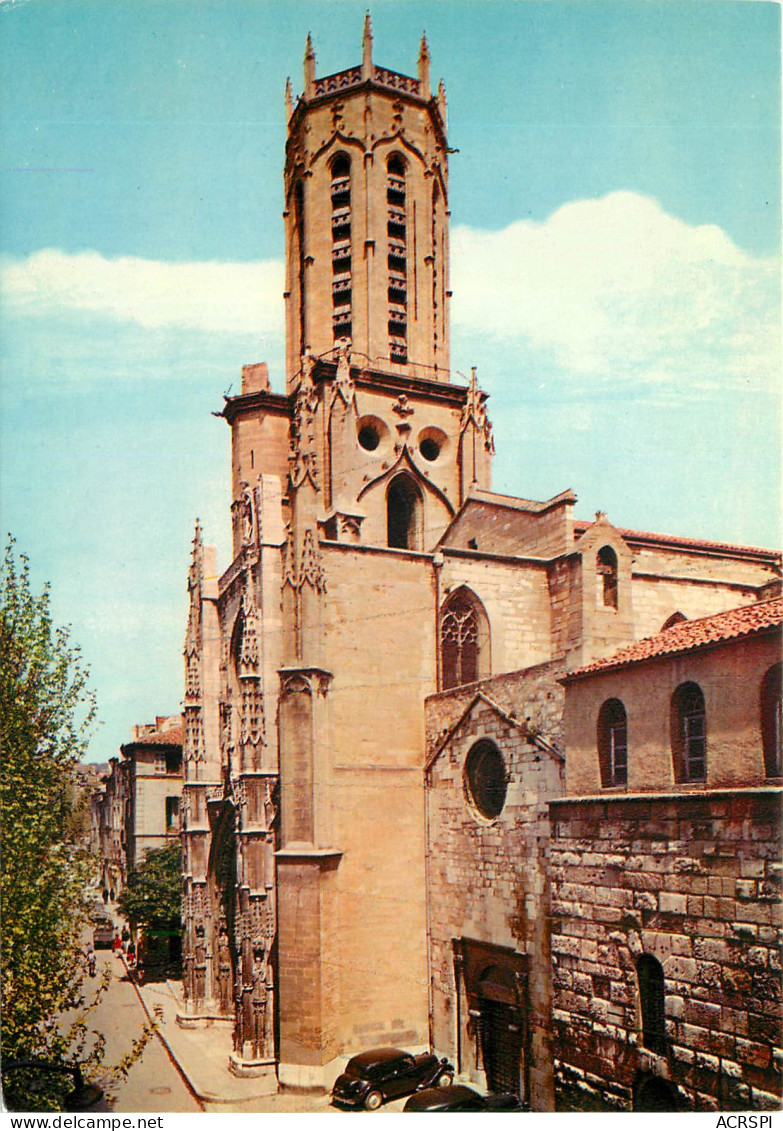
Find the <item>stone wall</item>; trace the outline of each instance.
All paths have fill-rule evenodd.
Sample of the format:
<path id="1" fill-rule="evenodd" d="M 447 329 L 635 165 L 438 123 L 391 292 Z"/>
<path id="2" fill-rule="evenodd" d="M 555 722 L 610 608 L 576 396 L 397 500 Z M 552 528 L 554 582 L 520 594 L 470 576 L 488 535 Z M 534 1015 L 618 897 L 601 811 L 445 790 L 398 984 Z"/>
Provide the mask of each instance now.
<path id="1" fill-rule="evenodd" d="M 773 1109 L 781 1105 L 780 881 L 781 795 L 777 788 L 706 793 L 701 796 L 646 797 L 555 801 L 551 806 L 553 1024 L 555 1067 L 559 1109 L 630 1110 L 635 1088 L 649 1073 L 668 1079 L 677 1090 L 678 1102 L 686 1110 Z M 662 962 L 665 981 L 665 1052 L 661 1055 L 642 1048 L 636 961 L 645 952 Z"/>
<path id="2" fill-rule="evenodd" d="M 432 762 L 427 777 L 428 855 L 428 896 L 433 1044 L 439 1053 L 451 1057 L 464 1077 L 486 1086 L 476 1021 L 468 1012 L 465 986 L 455 972 L 453 939 L 467 939 L 487 943 L 526 956 L 529 963 L 528 997 L 525 1006 L 529 1038 L 523 1074 L 529 1082 L 529 1101 L 535 1110 L 553 1110 L 550 1037 L 549 955 L 547 854 L 549 829 L 547 801 L 562 791 L 562 760 L 527 733 L 524 717 L 537 712 L 537 694 L 554 681 L 549 666 L 499 681 L 487 681 L 483 686 L 491 693 L 513 698 L 521 723 L 509 718 L 483 697 L 477 699 Z M 467 795 L 464 777 L 466 757 L 476 741 L 489 737 L 503 754 L 508 776 L 506 802 L 497 820 L 487 821 L 475 813 Z M 446 695 L 433 696 L 427 703 L 428 728 L 432 734 L 446 716 L 446 706 L 465 712 L 464 691 L 460 690 L 448 705 Z"/>

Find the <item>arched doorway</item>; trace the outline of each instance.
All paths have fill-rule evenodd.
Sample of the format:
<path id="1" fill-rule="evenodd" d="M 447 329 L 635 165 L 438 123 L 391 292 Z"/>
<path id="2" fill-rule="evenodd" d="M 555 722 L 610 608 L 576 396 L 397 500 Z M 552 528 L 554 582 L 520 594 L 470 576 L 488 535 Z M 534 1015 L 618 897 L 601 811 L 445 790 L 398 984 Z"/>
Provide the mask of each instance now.
<path id="1" fill-rule="evenodd" d="M 235 920 L 236 868 L 237 857 L 236 840 L 236 809 L 230 800 L 224 800 L 214 822 L 208 868 L 208 886 L 209 904 L 212 911 L 212 926 L 213 936 L 211 942 L 212 970 L 212 996 L 224 1016 L 232 1016 L 234 1011 L 234 984 L 236 964 Z"/>
<path id="2" fill-rule="evenodd" d="M 458 1027 L 466 1051 L 474 1044 L 475 1056 L 468 1052 L 468 1064 L 462 1061 L 461 1045 L 458 1049 L 458 1071 L 483 1068 L 488 1089 L 493 1092 L 512 1092 L 524 1102 L 529 1102 L 529 1031 L 527 1011 L 528 957 L 512 949 L 466 938 L 453 940 L 455 960 L 462 977 L 467 1008 L 464 1029 L 460 1020 L 460 996 L 457 1001 Z"/>

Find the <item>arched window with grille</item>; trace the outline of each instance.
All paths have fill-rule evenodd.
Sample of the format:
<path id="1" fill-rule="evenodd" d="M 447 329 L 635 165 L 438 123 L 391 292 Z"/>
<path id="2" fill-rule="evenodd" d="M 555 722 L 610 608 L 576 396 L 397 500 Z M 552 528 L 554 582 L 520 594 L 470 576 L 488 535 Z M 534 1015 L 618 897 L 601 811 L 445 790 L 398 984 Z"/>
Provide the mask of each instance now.
<path id="1" fill-rule="evenodd" d="M 627 715 L 623 704 L 619 699 L 613 698 L 604 702 L 599 712 L 597 727 L 597 740 L 601 781 L 602 786 L 607 787 L 623 786 L 627 784 L 628 768 Z"/>
<path id="2" fill-rule="evenodd" d="M 333 337 L 335 341 L 352 336 L 352 268 L 351 245 L 351 162 L 347 154 L 341 152 L 332 160 L 330 190 L 331 200 Z"/>
<path id="3" fill-rule="evenodd" d="M 681 783 L 706 781 L 706 717 L 704 697 L 700 687 L 695 682 L 687 682 L 680 685 L 672 696 L 670 717 L 672 757 L 675 780 Z"/>
<path id="4" fill-rule="evenodd" d="M 471 591 L 461 586 L 455 593 L 451 594 L 442 608 L 440 621 L 441 677 L 441 689 L 447 689 L 476 681 L 488 674 L 489 627 L 486 614 L 480 601 Z"/>
<path id="5" fill-rule="evenodd" d="M 598 600 L 604 607 L 618 609 L 618 560 L 615 551 L 609 546 L 604 546 L 598 552 L 596 560 L 596 569 L 598 584 Z"/>
<path id="6" fill-rule="evenodd" d="M 781 695 L 782 665 L 778 663 L 768 669 L 762 681 L 760 697 L 761 727 L 765 770 L 766 777 L 780 777 L 782 772 L 781 746 L 783 737 Z"/>
<path id="7" fill-rule="evenodd" d="M 638 981 L 641 1018 L 641 1042 L 643 1047 L 661 1055 L 666 1053 L 665 1013 L 665 983 L 663 967 L 658 959 L 648 954 L 642 954 L 637 960 L 636 964 Z"/>
<path id="8" fill-rule="evenodd" d="M 399 474 L 391 481 L 387 490 L 387 543 L 389 547 L 401 549 L 420 550 L 422 543 L 423 513 L 423 503 L 420 490 L 411 477 L 406 474 Z"/>
<path id="9" fill-rule="evenodd" d="M 399 154 L 393 154 L 387 160 L 387 225 L 388 247 L 388 312 L 389 355 L 391 361 L 405 365 L 408 360 L 408 316 L 407 297 L 408 275 L 408 226 L 406 180 L 406 163 Z"/>

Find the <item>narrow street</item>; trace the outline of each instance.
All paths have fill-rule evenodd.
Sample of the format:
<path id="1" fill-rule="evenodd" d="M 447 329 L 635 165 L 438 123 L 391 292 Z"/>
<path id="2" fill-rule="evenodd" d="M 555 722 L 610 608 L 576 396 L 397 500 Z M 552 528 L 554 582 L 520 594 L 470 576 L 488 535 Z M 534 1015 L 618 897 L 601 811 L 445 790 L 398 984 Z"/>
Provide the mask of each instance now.
<path id="1" fill-rule="evenodd" d="M 106 1083 L 106 1097 L 99 1106 L 105 1110 L 139 1113 L 196 1113 L 204 1110 L 188 1089 L 157 1036 L 153 1036 L 145 1048 L 140 1060 L 131 1068 L 127 1078 L 115 1084 Z M 112 1066 L 130 1051 L 133 1043 L 141 1034 L 147 1018 L 133 985 L 129 980 L 123 961 L 107 950 L 98 950 L 96 984 L 104 968 L 110 971 L 111 980 L 105 995 L 90 1016 L 89 1027 L 104 1034 L 106 1041 L 106 1064 Z"/>

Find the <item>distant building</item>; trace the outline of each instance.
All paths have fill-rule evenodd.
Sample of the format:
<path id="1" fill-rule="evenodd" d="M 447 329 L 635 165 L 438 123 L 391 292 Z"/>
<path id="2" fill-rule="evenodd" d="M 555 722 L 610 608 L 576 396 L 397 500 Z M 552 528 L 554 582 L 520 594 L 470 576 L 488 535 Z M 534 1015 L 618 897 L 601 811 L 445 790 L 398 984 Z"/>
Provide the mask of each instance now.
<path id="1" fill-rule="evenodd" d="M 125 885 L 130 870 L 140 863 L 149 849 L 161 847 L 179 838 L 182 783 L 182 733 L 181 716 L 157 717 L 155 723 L 132 727 L 132 740 L 121 747 L 121 758 L 113 757 L 102 789 L 93 794 L 92 807 L 93 851 L 99 856 L 101 864 L 101 884 L 106 900 L 115 901 Z"/>
<path id="2" fill-rule="evenodd" d="M 132 728 L 132 740 L 121 747 L 127 776 L 127 790 L 125 814 L 126 858 L 128 872 L 141 862 L 148 851 L 180 839 L 180 809 L 183 779 L 182 760 L 182 722 L 180 714 L 168 717 L 158 717 L 155 723 Z"/>

